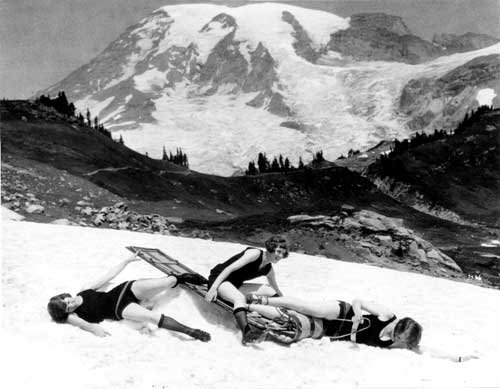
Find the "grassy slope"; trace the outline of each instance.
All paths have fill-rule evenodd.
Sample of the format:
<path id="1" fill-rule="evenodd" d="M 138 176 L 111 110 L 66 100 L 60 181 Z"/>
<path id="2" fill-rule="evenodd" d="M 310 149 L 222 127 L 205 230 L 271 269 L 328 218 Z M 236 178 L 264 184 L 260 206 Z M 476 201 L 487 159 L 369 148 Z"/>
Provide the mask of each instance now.
<path id="1" fill-rule="evenodd" d="M 467 126 L 464 131 L 443 140 L 433 141 L 392 157 L 402 167 L 403 173 L 389 175 L 397 180 L 408 184 L 415 190 L 424 195 L 426 199 L 432 203 L 454 211 L 465 219 L 493 226 L 499 223 L 500 214 L 500 110 L 483 113 L 477 121 Z M 371 177 L 381 174 L 380 163 L 374 163 L 368 171 Z"/>

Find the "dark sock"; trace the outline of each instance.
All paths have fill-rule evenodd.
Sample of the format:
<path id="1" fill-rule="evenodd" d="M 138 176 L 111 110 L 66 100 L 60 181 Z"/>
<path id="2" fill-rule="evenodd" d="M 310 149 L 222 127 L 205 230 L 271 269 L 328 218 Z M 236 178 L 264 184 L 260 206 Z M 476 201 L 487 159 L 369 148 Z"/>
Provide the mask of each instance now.
<path id="1" fill-rule="evenodd" d="M 252 327 L 248 324 L 247 315 L 247 309 L 243 307 L 238 307 L 232 312 L 240 329 L 242 333 L 242 344 L 246 345 L 248 343 L 253 343 L 259 340 L 261 340 L 263 333 L 262 331 L 254 327 Z"/>
<path id="2" fill-rule="evenodd" d="M 182 273 L 184 274 L 174 275 L 175 276 L 177 280 L 174 286 L 172 287 L 174 288 L 179 284 L 184 284 L 189 283 L 195 285 L 200 285 L 207 284 L 208 280 L 204 277 L 198 274 L 192 273 Z"/>
<path id="3" fill-rule="evenodd" d="M 186 334 L 196 339 L 206 342 L 210 340 L 210 334 L 204 331 L 198 329 L 194 329 L 186 326 L 178 322 L 174 319 L 170 317 L 166 316 L 162 314 L 160 319 L 158 323 L 158 327 L 161 328 L 167 329 L 172 331 L 179 332 Z"/>
<path id="4" fill-rule="evenodd" d="M 247 332 L 249 328 L 248 326 L 247 315 L 247 311 L 246 309 L 242 307 L 237 307 L 233 312 L 233 314 L 240 329 L 243 335 Z"/>

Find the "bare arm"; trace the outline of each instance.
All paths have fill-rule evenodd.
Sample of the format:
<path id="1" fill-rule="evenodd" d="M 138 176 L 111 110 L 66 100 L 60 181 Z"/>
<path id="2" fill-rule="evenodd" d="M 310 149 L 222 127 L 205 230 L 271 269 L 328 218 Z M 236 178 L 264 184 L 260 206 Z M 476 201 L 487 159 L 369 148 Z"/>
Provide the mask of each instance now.
<path id="1" fill-rule="evenodd" d="M 470 354 L 459 355 L 446 352 L 442 350 L 426 347 L 421 346 L 416 352 L 421 355 L 428 355 L 434 358 L 446 359 L 455 362 L 464 362 L 473 359 L 478 359 L 479 357 L 478 355 Z"/>
<path id="2" fill-rule="evenodd" d="M 257 249 L 253 250 L 254 249 L 245 251 L 243 256 L 227 267 L 221 272 L 214 282 L 212 286 L 208 291 L 205 297 L 205 300 L 210 301 L 214 301 L 217 296 L 217 290 L 221 283 L 225 281 L 230 274 L 236 270 L 257 259 L 260 254 Z"/>
<path id="3" fill-rule="evenodd" d="M 380 320 L 385 321 L 393 317 L 394 313 L 386 307 L 379 304 L 360 299 L 357 298 L 352 301 L 352 306 L 354 313 L 354 315 L 358 317 L 362 316 L 363 310 L 374 315 L 378 316 Z"/>
<path id="4" fill-rule="evenodd" d="M 271 286 L 276 292 L 279 296 L 283 296 L 283 294 L 279 288 L 278 284 L 277 283 L 276 276 L 273 268 L 272 267 L 270 271 L 266 276 Z"/>
<path id="5" fill-rule="evenodd" d="M 110 335 L 110 333 L 97 324 L 93 323 L 90 323 L 83 319 L 78 316 L 78 315 L 74 313 L 69 315 L 66 322 L 81 329 L 85 331 L 90 332 L 99 337 L 104 337 Z"/>
<path id="6" fill-rule="evenodd" d="M 128 258 L 116 265 L 108 271 L 102 276 L 98 279 L 93 282 L 90 282 L 82 286 L 81 290 L 93 289 L 96 290 L 100 288 L 106 284 L 114 278 L 131 262 L 139 260 L 139 258 L 135 255 Z"/>

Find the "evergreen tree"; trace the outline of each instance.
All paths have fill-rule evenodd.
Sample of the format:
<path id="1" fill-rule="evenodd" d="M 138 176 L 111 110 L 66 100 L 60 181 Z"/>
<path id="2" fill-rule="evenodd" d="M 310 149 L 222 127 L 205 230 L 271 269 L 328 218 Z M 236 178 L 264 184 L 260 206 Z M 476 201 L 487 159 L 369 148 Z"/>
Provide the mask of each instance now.
<path id="1" fill-rule="evenodd" d="M 270 171 L 273 172 L 279 172 L 280 170 L 280 166 L 278 161 L 276 157 L 275 156 L 271 164 L 271 168 Z"/>
<path id="2" fill-rule="evenodd" d="M 87 108 L 86 118 L 87 120 L 87 124 L 90 128 L 91 126 L 91 115 L 89 109 Z"/>
<path id="3" fill-rule="evenodd" d="M 76 108 L 74 104 L 72 103 L 70 103 L 68 107 L 68 114 L 71 116 L 75 116 Z"/>
<path id="4" fill-rule="evenodd" d="M 168 160 L 168 155 L 167 157 L 165 146 L 163 146 L 163 151 L 162 160 L 164 161 Z"/>
<path id="5" fill-rule="evenodd" d="M 302 157 L 299 157 L 299 160 L 298 169 L 304 169 L 305 166 L 303 162 Z"/>
<path id="6" fill-rule="evenodd" d="M 259 173 L 255 165 L 255 163 L 256 162 L 252 161 L 250 163 L 249 161 L 248 170 L 244 173 L 247 175 L 255 175 L 259 174 Z"/>
<path id="7" fill-rule="evenodd" d="M 285 172 L 289 171 L 293 169 L 293 167 L 290 162 L 288 158 L 289 157 L 286 157 L 284 163 L 284 170 Z"/>
<path id="8" fill-rule="evenodd" d="M 95 129 L 99 129 L 99 125 L 98 118 L 97 115 L 94 119 L 94 127 Z"/>
<path id="9" fill-rule="evenodd" d="M 257 163 L 259 172 L 262 174 L 268 172 L 270 166 L 266 156 L 264 153 L 259 153 Z"/>
<path id="10" fill-rule="evenodd" d="M 124 145 L 124 141 L 122 135 L 120 135 L 119 142 L 120 144 Z M 146 155 L 147 157 L 147 152 Z"/>
<path id="11" fill-rule="evenodd" d="M 285 170 L 284 167 L 284 162 L 283 157 L 280 153 L 279 158 L 279 169 L 280 171 L 284 171 Z"/>

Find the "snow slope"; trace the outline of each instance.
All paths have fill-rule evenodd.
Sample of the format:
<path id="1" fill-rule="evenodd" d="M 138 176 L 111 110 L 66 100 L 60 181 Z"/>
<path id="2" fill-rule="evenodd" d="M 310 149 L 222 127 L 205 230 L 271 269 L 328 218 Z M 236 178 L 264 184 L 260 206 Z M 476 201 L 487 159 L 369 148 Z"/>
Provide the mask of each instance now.
<path id="1" fill-rule="evenodd" d="M 500 355 L 500 347 L 497 341 L 499 291 L 446 280 L 292 253 L 290 257 L 277 265 L 276 270 L 284 293 L 321 298 L 327 293 L 329 297 L 349 300 L 356 296 L 364 296 L 392 307 L 397 314 L 415 317 L 424 327 L 422 344 L 457 353 L 475 352 L 480 358 L 459 364 L 403 350 L 387 350 L 325 340 L 307 340 L 288 348 L 269 343 L 253 347 L 241 347 L 238 333 L 230 315 L 179 288 L 170 291 L 156 301 L 155 308 L 188 324 L 208 330 L 212 335 L 212 341 L 206 344 L 163 330 L 156 330 L 153 335 L 145 335 L 136 331 L 131 324 L 105 321 L 102 325 L 113 334 L 106 338 L 99 338 L 73 327 L 52 322 L 44 308 L 50 296 L 65 291 L 75 292 L 85 281 L 95 278 L 127 255 L 126 245 L 157 247 L 204 274 L 215 264 L 241 249 L 241 245 L 202 240 L 111 230 L 49 225 L 12 221 L 2 220 L 2 295 L 3 299 L 2 338 L 2 386 L 8 388 L 111 388 L 240 388 L 367 387 L 488 387 L 500 385 L 500 375 L 497 365 Z M 144 262 L 134 262 L 118 277 L 113 285 L 127 279 L 161 276 L 160 272 Z"/>

